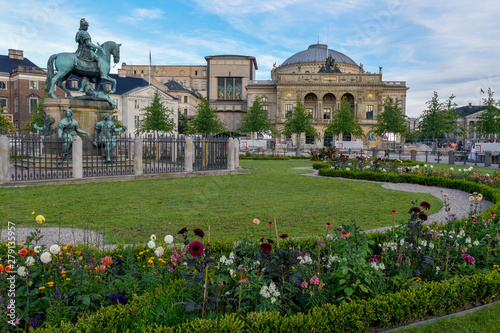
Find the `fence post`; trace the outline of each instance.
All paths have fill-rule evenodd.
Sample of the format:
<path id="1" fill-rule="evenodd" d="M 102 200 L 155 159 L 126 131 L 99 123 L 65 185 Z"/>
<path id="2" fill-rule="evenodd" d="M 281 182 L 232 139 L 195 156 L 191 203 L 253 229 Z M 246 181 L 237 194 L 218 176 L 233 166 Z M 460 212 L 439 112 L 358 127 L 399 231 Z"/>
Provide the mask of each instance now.
<path id="1" fill-rule="evenodd" d="M 373 148 L 372 151 L 372 157 L 375 159 L 377 159 L 378 155 L 378 150 L 377 148 Z"/>
<path id="2" fill-rule="evenodd" d="M 10 161 L 9 144 L 8 137 L 4 135 L 0 137 L 0 183 L 6 183 L 10 181 Z"/>
<path id="3" fill-rule="evenodd" d="M 134 169 L 135 175 L 142 175 L 143 173 L 143 142 L 142 137 L 137 136 L 134 140 Z"/>
<path id="4" fill-rule="evenodd" d="M 179 137 L 178 133 L 176 136 L 175 133 L 172 137 L 171 150 L 172 162 L 175 166 L 177 162 L 178 152 L 178 141 Z"/>
<path id="5" fill-rule="evenodd" d="M 486 152 L 485 153 L 484 167 L 490 167 L 491 165 L 491 152 L 488 151 Z"/>
<path id="6" fill-rule="evenodd" d="M 185 148 L 185 171 L 188 172 L 193 172 L 194 152 L 195 154 L 194 150 L 193 139 L 190 137 L 186 137 Z"/>
<path id="7" fill-rule="evenodd" d="M 75 179 L 79 179 L 83 178 L 83 155 L 82 140 L 78 135 L 74 137 L 72 144 L 72 160 L 73 178 Z"/>
<path id="8" fill-rule="evenodd" d="M 234 167 L 235 169 L 239 169 L 239 156 L 240 140 L 238 139 L 234 139 L 234 145 L 233 143 L 234 153 Z"/>
<path id="9" fill-rule="evenodd" d="M 448 164 L 455 164 L 455 162 L 454 151 L 450 150 L 448 153 L 448 157 L 449 159 Z"/>
<path id="10" fill-rule="evenodd" d="M 232 138 L 229 138 L 228 141 L 227 148 L 227 152 L 228 170 L 230 170 L 231 171 L 235 169 L 234 166 L 235 159 L 234 158 L 234 152 L 235 154 L 234 145 L 234 141 L 236 141 Z"/>
<path id="11" fill-rule="evenodd" d="M 411 160 L 415 161 L 417 160 L 416 155 L 417 157 L 417 151 L 415 150 L 411 150 L 410 153 L 411 156 L 410 157 Z"/>

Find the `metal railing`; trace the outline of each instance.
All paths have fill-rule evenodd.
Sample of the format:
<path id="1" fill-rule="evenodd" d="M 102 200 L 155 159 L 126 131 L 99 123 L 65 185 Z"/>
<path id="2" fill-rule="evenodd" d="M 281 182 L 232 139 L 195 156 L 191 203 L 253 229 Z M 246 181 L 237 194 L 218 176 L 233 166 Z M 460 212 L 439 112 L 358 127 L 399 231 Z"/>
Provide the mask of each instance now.
<path id="1" fill-rule="evenodd" d="M 181 172 L 185 171 L 185 136 L 161 136 L 149 135 L 143 138 L 143 172 L 146 174 Z"/>
<path id="2" fill-rule="evenodd" d="M 226 169 L 228 164 L 227 147 L 228 142 L 226 137 L 202 137 L 198 136 L 193 138 L 193 142 L 195 149 L 195 154 L 193 166 L 193 170 L 196 171 L 209 170 Z"/>

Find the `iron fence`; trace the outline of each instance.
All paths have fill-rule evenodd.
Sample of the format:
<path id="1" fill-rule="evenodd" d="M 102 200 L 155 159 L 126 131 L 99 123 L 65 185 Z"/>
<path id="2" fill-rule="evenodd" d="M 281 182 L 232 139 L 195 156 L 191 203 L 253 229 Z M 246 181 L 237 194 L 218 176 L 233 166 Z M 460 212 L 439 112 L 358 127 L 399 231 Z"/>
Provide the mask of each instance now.
<path id="1" fill-rule="evenodd" d="M 63 141 L 54 136 L 45 137 L 41 134 L 25 133 L 16 132 L 8 135 L 10 156 L 11 181 L 23 181 L 53 179 L 73 178 L 73 173 L 71 161 L 67 158 L 61 156 L 60 152 Z"/>
<path id="2" fill-rule="evenodd" d="M 194 171 L 226 169 L 227 168 L 228 160 L 227 149 L 228 139 L 225 137 L 198 137 L 193 138 L 193 142 L 195 150 L 195 156 L 193 166 Z"/>
<path id="3" fill-rule="evenodd" d="M 143 138 L 143 172 L 147 174 L 181 172 L 185 171 L 185 140 L 184 136 L 177 136 L 173 135 L 169 136 L 161 136 L 149 135 Z"/>
<path id="4" fill-rule="evenodd" d="M 107 176 L 130 175 L 134 174 L 134 160 L 133 151 L 134 139 L 129 135 L 114 135 L 110 138 L 104 139 L 97 137 L 84 137 L 82 140 L 82 151 L 83 173 L 83 177 L 98 177 Z"/>

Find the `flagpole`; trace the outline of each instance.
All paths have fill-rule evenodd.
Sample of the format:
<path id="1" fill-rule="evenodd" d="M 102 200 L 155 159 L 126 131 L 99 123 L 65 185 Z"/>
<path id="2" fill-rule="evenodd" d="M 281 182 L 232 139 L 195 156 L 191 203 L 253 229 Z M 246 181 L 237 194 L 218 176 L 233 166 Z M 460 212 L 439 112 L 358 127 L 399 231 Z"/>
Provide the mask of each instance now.
<path id="1" fill-rule="evenodd" d="M 148 85 L 152 84 L 150 83 L 151 81 L 151 52 L 149 49 L 149 69 L 148 73 L 149 71 Z"/>

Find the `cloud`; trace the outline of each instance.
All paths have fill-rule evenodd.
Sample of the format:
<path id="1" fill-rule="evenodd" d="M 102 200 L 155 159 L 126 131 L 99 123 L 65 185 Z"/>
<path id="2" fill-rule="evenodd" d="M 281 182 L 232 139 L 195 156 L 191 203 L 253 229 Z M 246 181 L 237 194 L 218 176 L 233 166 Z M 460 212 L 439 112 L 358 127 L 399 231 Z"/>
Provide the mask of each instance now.
<path id="1" fill-rule="evenodd" d="M 120 19 L 128 23 L 133 25 L 137 25 L 145 21 L 150 20 L 155 20 L 163 18 L 164 11 L 158 8 L 151 9 L 141 8 L 133 8 L 128 16 L 121 16 Z"/>

